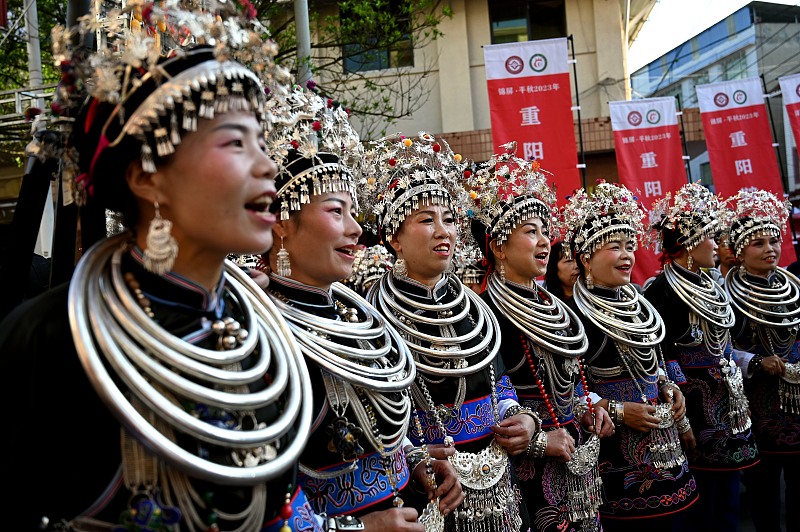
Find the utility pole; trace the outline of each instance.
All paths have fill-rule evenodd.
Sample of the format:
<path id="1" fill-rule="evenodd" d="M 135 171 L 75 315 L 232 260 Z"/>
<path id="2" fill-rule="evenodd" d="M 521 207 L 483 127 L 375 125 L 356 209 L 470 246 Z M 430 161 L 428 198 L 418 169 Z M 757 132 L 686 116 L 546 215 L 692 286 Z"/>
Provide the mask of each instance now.
<path id="1" fill-rule="evenodd" d="M 310 67 L 311 53 L 310 30 L 309 24 L 308 5 L 307 0 L 294 0 L 295 21 L 296 29 L 297 51 L 297 83 L 302 86 L 311 79 L 311 71 Z"/>

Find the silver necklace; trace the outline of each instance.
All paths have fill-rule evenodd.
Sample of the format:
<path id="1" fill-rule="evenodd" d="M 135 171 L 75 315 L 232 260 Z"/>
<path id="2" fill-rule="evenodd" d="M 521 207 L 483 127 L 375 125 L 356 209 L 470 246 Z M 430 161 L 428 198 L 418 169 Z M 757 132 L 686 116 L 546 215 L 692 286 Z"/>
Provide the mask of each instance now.
<path id="1" fill-rule="evenodd" d="M 483 300 L 471 290 L 465 288 L 455 276 L 446 273 L 448 286 L 455 295 L 454 301 L 441 304 L 424 304 L 407 297 L 395 286 L 392 273 L 387 273 L 371 287 L 367 297 L 390 324 L 400 332 L 414 355 L 418 371 L 422 374 L 438 377 L 463 377 L 482 371 L 494 361 L 499 349 L 499 325 L 495 316 Z M 441 331 L 450 329 L 465 317 L 469 317 L 475 321 L 474 327 L 464 335 L 446 336 Z M 419 331 L 416 325 L 422 325 L 438 327 L 439 335 L 426 334 Z M 485 354 L 476 364 L 465 365 L 465 359 L 481 353 Z M 418 310 L 436 312 L 439 317 L 431 318 L 416 314 Z M 480 338 L 475 346 L 468 348 L 460 346 L 476 338 Z M 435 365 L 427 361 L 434 361 Z"/>
<path id="2" fill-rule="evenodd" d="M 707 274 L 701 270 L 699 273 L 701 282 L 699 285 L 688 280 L 676 270 L 672 263 L 666 263 L 663 271 L 668 284 L 684 303 L 689 307 L 690 311 L 696 314 L 705 321 L 719 328 L 728 329 L 734 326 L 735 318 L 730 303 L 730 298 L 723 288 Z"/>
<path id="3" fill-rule="evenodd" d="M 299 342 L 303 353 L 327 371 L 334 375 L 362 388 L 391 392 L 405 390 L 413 383 L 416 373 L 415 365 L 408 347 L 394 328 L 360 295 L 340 283 L 332 283 L 332 293 L 336 299 L 345 301 L 346 305 L 356 307 L 365 321 L 355 322 L 326 318 L 307 312 L 284 301 L 274 293 L 270 293 L 272 300 L 286 319 Z M 358 347 L 343 345 L 341 339 L 356 339 Z"/>
<path id="4" fill-rule="evenodd" d="M 538 301 L 523 296 L 513 291 L 494 272 L 488 279 L 488 293 L 498 310 L 522 332 L 544 350 L 570 358 L 584 355 L 588 348 L 588 341 L 582 323 L 575 313 L 556 297 L 537 285 L 536 289 L 541 296 Z"/>
<path id="5" fill-rule="evenodd" d="M 366 439 L 383 457 L 395 455 L 407 431 L 411 413 L 408 389 L 414 381 L 416 371 L 411 354 L 402 338 L 363 297 L 340 283 L 333 283 L 331 290 L 336 301 L 357 310 L 356 314 L 346 314 L 365 318 L 361 321 L 325 318 L 305 311 L 271 292 L 271 297 L 288 322 L 301 345 L 301 351 L 322 368 L 329 403 L 338 417 L 343 419 L 348 406 L 355 415 Z M 378 418 L 383 419 L 393 432 L 385 434 L 377 429 Z M 359 347 L 343 345 L 346 339 L 355 340 Z M 398 399 L 393 401 L 385 394 L 397 391 Z"/>
<path id="6" fill-rule="evenodd" d="M 630 284 L 624 285 L 618 289 L 619 299 L 615 300 L 598 296 L 587 289 L 582 279 L 579 279 L 574 286 L 573 298 L 578 308 L 584 316 L 597 326 L 601 331 L 614 340 L 634 348 L 652 348 L 659 344 L 665 337 L 665 331 L 662 318 L 652 305 Z"/>
<path id="7" fill-rule="evenodd" d="M 288 327 L 261 289 L 231 261 L 225 261 L 224 287 L 240 305 L 246 318 L 244 325 L 251 333 L 240 346 L 228 351 L 207 350 L 185 342 L 161 327 L 147 315 L 127 289 L 120 266 L 128 235 L 122 234 L 99 243 L 86 253 L 76 269 L 69 291 L 70 324 L 79 358 L 97 393 L 128 431 L 165 461 L 191 476 L 226 485 L 251 486 L 277 477 L 296 463 L 310 433 L 312 412 L 310 379 L 305 363 Z M 184 398 L 224 410 L 236 418 L 250 418 L 254 410 L 270 406 L 276 407 L 277 417 L 268 425 L 255 419 L 251 429 L 218 427 L 199 419 L 179 405 Z M 230 466 L 212 461 L 178 445 L 171 432 L 186 434 L 197 440 L 228 449 L 238 457 L 243 450 L 253 449 L 241 466 Z M 247 356 L 255 357 L 254 370 L 242 371 L 237 361 Z M 141 402 L 158 420 L 153 423 L 133 405 L 132 400 Z M 261 391 L 249 392 L 248 384 L 269 382 Z M 281 446 L 277 442 L 291 434 L 289 443 Z M 267 381 L 267 368 L 274 368 L 272 379 Z"/>
<path id="8" fill-rule="evenodd" d="M 745 269 L 740 266 L 735 266 L 727 273 L 725 287 L 730 297 L 732 305 L 748 318 L 754 322 L 765 326 L 777 328 L 793 328 L 800 325 L 800 280 L 788 271 L 782 268 L 776 268 L 769 287 L 750 281 L 747 276 Z"/>

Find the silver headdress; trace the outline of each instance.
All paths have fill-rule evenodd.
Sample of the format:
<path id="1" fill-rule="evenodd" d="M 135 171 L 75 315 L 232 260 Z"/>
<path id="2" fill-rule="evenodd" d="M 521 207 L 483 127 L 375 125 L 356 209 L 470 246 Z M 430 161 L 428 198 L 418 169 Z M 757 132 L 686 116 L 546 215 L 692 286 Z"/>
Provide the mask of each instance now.
<path id="1" fill-rule="evenodd" d="M 455 154 L 444 139 L 437 139 L 428 133 L 420 132 L 414 139 L 400 134 L 395 134 L 370 143 L 361 165 L 358 183 L 359 200 L 366 217 L 365 224 L 376 232 L 384 231 L 386 241 L 390 241 L 406 217 L 422 205 L 448 205 L 460 222 L 464 223 L 466 210 L 465 197 L 466 192 L 460 181 L 470 172 L 468 162 L 462 159 L 461 154 Z M 462 236 L 466 231 L 459 231 Z"/>
<path id="2" fill-rule="evenodd" d="M 595 251 L 620 235 L 624 235 L 635 242 L 643 232 L 643 220 L 645 212 L 634 195 L 623 185 L 610 183 L 600 180 L 590 196 L 585 189 L 579 189 L 572 195 L 568 197 L 568 202 L 561 212 L 561 224 L 563 228 L 565 242 L 569 243 L 574 255 L 590 255 Z"/>
<path id="3" fill-rule="evenodd" d="M 782 201 L 771 192 L 764 190 L 756 190 L 742 189 L 734 196 L 728 199 L 735 216 L 731 224 L 729 241 L 735 255 L 739 256 L 743 250 L 756 235 L 765 234 L 776 237 L 781 237 L 786 230 L 787 221 L 792 208 L 788 201 Z"/>
<path id="4" fill-rule="evenodd" d="M 547 183 L 547 176 L 537 161 L 528 161 L 516 155 L 517 142 L 511 142 L 501 146 L 506 150 L 502 153 L 493 155 L 487 162 L 479 165 L 475 172 L 466 180 L 471 206 L 466 214 L 484 227 L 485 233 L 502 245 L 516 227 L 526 220 L 535 217 L 540 218 L 546 227 L 555 227 L 556 199 L 554 191 Z M 479 236 L 473 231 L 477 241 Z M 478 245 L 483 246 L 479 240 Z"/>
<path id="5" fill-rule="evenodd" d="M 358 134 L 350 124 L 348 110 L 332 99 L 325 99 L 312 91 L 296 86 L 287 97 L 269 101 L 268 106 L 275 121 L 275 126 L 267 135 L 268 151 L 278 163 L 281 169 L 277 177 L 278 197 L 281 220 L 287 220 L 291 211 L 297 211 L 310 201 L 311 196 L 332 192 L 347 191 L 358 208 L 355 183 L 351 168 L 361 160 L 364 150 Z"/>
<path id="6" fill-rule="evenodd" d="M 684 185 L 673 195 L 667 191 L 664 197 L 654 203 L 649 216 L 654 222 L 651 228 L 651 242 L 657 242 L 664 250 L 665 242 L 665 235 L 672 231 L 677 232 L 677 238 L 673 240 L 679 245 L 690 251 L 696 247 L 703 239 L 714 236 L 719 232 L 724 219 L 725 209 L 724 202 L 705 187 L 698 183 L 690 183 Z"/>
<path id="7" fill-rule="evenodd" d="M 353 264 L 353 271 L 351 275 L 344 283 L 349 286 L 358 293 L 364 295 L 371 285 L 393 267 L 394 257 L 383 245 L 378 244 L 373 246 L 360 249 L 356 252 Z"/>
<path id="8" fill-rule="evenodd" d="M 156 172 L 155 163 L 174 152 L 183 133 L 197 130 L 197 118 L 213 119 L 216 114 L 239 110 L 254 111 L 265 126 L 269 123 L 265 92 L 281 93 L 289 79 L 289 72 L 274 63 L 277 45 L 264 37 L 269 34 L 251 12 L 239 13 L 232 3 L 210 1 L 201 8 L 189 8 L 179 0 L 167 0 L 157 3 L 131 2 L 123 9 L 100 10 L 103 4 L 94 3 L 92 13 L 81 18 L 75 32 L 57 26 L 53 31 L 54 58 L 63 75 L 52 107 L 56 115 L 83 105 L 87 95 L 91 97 L 86 103 L 84 133 L 99 128 L 100 142 L 93 145 L 94 153 L 84 153 L 88 147 L 68 146 L 63 152 L 65 180 L 73 185 L 73 198 L 80 204 L 92 193 L 97 161 L 108 148 L 113 148 L 131 138 L 140 143 L 142 166 L 145 171 Z M 91 53 L 72 43 L 83 42 L 88 35 L 100 35 L 97 53 Z"/>

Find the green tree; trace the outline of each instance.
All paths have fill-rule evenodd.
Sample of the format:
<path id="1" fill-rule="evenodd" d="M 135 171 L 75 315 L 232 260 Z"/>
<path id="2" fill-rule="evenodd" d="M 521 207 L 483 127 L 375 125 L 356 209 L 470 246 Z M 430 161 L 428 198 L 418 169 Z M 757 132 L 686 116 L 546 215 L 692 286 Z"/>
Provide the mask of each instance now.
<path id="1" fill-rule="evenodd" d="M 366 138 L 382 133 L 400 118 L 410 116 L 427 101 L 429 90 L 424 81 L 434 59 L 415 57 L 413 51 L 418 50 L 442 35 L 438 27 L 443 18 L 452 15 L 444 0 L 309 0 L 309 13 L 312 36 L 312 60 L 310 66 L 317 89 L 322 95 L 338 100 L 350 110 L 360 124 L 361 135 Z M 258 18 L 268 24 L 281 51 L 278 60 L 293 72 L 297 71 L 296 29 L 292 2 L 284 0 L 254 0 Z M 28 87 L 27 37 L 23 19 L 11 31 L 1 32 L 0 91 Z M 66 17 L 66 3 L 58 0 L 37 0 L 44 84 L 57 83 L 60 74 L 53 65 L 50 32 L 55 24 L 64 24 Z M 20 155 L 29 135 L 27 128 L 5 128 L 0 122 L 0 149 Z M 8 0 L 10 26 L 22 17 L 26 0 Z M 369 68 L 375 64 L 379 70 Z"/>
<path id="2" fill-rule="evenodd" d="M 450 7 L 442 0 L 309 0 L 312 59 L 309 66 L 320 93 L 342 102 L 359 122 L 362 137 L 369 138 L 382 134 L 401 118 L 410 116 L 428 100 L 429 92 L 426 78 L 436 57 L 413 53 L 443 35 L 438 27 L 444 18 L 452 16 Z M 280 47 L 280 61 L 296 73 L 297 68 L 296 27 L 291 3 L 280 0 L 262 0 L 254 3 L 262 20 L 271 20 L 271 30 Z"/>

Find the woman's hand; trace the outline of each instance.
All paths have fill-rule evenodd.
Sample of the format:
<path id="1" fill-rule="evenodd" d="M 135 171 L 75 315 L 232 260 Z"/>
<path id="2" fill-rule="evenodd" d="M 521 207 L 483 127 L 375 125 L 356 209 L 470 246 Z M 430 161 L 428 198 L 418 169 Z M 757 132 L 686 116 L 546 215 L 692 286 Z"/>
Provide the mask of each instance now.
<path id="1" fill-rule="evenodd" d="M 668 387 L 672 387 L 672 394 L 673 398 L 672 402 L 673 406 L 672 405 L 673 420 L 677 421 L 685 416 L 686 410 L 685 401 L 685 397 L 679 387 L 674 384 L 668 384 L 661 388 L 664 389 Z"/>
<path id="2" fill-rule="evenodd" d="M 654 415 L 655 411 L 655 406 L 648 404 L 629 402 L 624 402 L 623 410 L 624 414 L 624 424 L 634 430 L 641 432 L 648 432 L 659 427 L 660 422 L 658 418 Z"/>
<path id="3" fill-rule="evenodd" d="M 441 460 L 432 460 L 431 464 L 433 468 L 436 489 L 435 492 L 431 489 L 430 480 L 427 474 L 425 460 L 418 464 L 413 473 L 413 477 L 416 482 L 425 489 L 428 500 L 431 501 L 439 497 L 439 508 L 443 515 L 447 515 L 458 507 L 464 501 L 464 494 L 455 470 L 448 460 L 445 459 Z"/>
<path id="4" fill-rule="evenodd" d="M 521 454 L 526 451 L 531 440 L 537 428 L 535 419 L 527 414 L 518 414 L 508 418 L 493 426 L 491 428 L 495 435 L 495 439 L 512 457 Z"/>
<path id="5" fill-rule="evenodd" d="M 764 358 L 763 357 L 761 369 L 765 372 L 770 375 L 776 376 L 780 376 L 784 375 L 785 371 L 785 363 L 778 355 L 772 355 Z"/>
<path id="6" fill-rule="evenodd" d="M 547 438 L 547 446 L 545 452 L 545 456 L 560 459 L 565 462 L 570 461 L 576 448 L 574 438 L 563 428 L 558 429 L 546 432 Z"/>
<path id="7" fill-rule="evenodd" d="M 404 507 L 400 508 L 393 508 L 388 510 L 372 512 L 361 517 L 360 519 L 364 526 L 364 532 L 424 532 L 424 526 L 417 522 L 418 516 L 417 510 L 411 507 Z"/>
<path id="8" fill-rule="evenodd" d="M 446 446 L 443 444 L 428 444 L 428 451 L 430 456 L 435 459 L 440 460 L 445 460 L 449 457 L 455 455 L 455 447 L 451 446 Z"/>
<path id="9" fill-rule="evenodd" d="M 607 437 L 613 435 L 615 432 L 615 427 L 606 409 L 598 406 L 594 406 L 594 416 L 588 411 L 582 416 L 581 423 L 585 430 L 595 433 L 601 438 Z"/>

